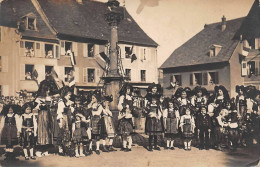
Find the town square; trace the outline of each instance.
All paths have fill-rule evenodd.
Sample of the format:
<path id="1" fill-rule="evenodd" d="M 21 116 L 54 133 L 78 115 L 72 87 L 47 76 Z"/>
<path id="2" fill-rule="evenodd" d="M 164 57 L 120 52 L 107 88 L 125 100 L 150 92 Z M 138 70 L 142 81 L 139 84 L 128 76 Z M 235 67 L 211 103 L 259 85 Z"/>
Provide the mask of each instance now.
<path id="1" fill-rule="evenodd" d="M 174 0 L 0 0 L 0 167 L 7 167 L 252 167 L 259 166 L 260 148 L 260 0 L 221 0 L 217 1 L 209 0 L 180 1 Z"/>

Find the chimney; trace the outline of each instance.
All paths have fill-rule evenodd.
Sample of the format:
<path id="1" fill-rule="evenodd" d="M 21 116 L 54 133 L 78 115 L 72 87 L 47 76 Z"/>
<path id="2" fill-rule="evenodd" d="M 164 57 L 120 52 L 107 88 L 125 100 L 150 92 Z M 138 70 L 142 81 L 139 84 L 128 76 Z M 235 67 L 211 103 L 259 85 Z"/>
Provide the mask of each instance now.
<path id="1" fill-rule="evenodd" d="M 77 3 L 82 4 L 83 4 L 83 0 L 76 0 Z"/>
<path id="2" fill-rule="evenodd" d="M 226 28 L 226 17 L 224 16 L 222 18 L 221 29 L 222 33 Z"/>

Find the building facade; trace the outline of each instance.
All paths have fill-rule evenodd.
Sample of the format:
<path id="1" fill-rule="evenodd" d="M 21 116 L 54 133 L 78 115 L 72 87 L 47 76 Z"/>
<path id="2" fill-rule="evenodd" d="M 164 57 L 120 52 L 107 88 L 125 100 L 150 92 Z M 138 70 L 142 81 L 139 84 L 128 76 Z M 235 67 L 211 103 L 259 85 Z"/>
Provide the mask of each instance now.
<path id="1" fill-rule="evenodd" d="M 259 21 L 260 15 L 260 10 L 259 1 L 256 0 L 253 5 L 247 17 L 227 21 L 223 15 L 222 22 L 205 25 L 203 30 L 197 34 L 173 52 L 169 58 L 164 62 L 160 68 L 163 73 L 162 79 L 164 90 L 164 94 L 168 96 L 172 95 L 173 87 L 177 84 L 183 87 L 189 87 L 192 89 L 196 86 L 202 86 L 213 92 L 216 85 L 224 85 L 230 93 L 231 97 L 235 97 L 236 95 L 235 89 L 236 85 L 255 85 L 258 89 L 260 84 L 259 73 L 259 35 L 260 25 Z"/>
<path id="2" fill-rule="evenodd" d="M 104 3 L 87 0 L 80 1 L 76 0 L 63 1 L 47 0 L 24 0 L 20 1 L 6 0 L 1 3 L 0 33 L 0 83 L 1 95 L 14 95 L 21 90 L 26 90 L 30 92 L 37 92 L 38 85 L 45 77 L 46 73 L 51 73 L 55 72 L 58 76 L 65 84 L 69 84 L 68 78 L 74 65 L 73 73 L 77 90 L 88 91 L 103 87 L 103 83 L 101 79 L 106 73 L 107 69 L 107 59 L 109 52 L 110 28 L 104 19 L 104 15 L 107 10 L 106 4 Z M 121 8 L 125 14 L 124 19 L 120 24 L 118 29 L 119 43 L 123 73 L 127 80 L 135 86 L 140 95 L 148 85 L 157 81 L 157 61 L 157 45 L 138 25 L 125 9 Z M 70 53 L 72 53 L 75 59 L 73 62 Z"/>

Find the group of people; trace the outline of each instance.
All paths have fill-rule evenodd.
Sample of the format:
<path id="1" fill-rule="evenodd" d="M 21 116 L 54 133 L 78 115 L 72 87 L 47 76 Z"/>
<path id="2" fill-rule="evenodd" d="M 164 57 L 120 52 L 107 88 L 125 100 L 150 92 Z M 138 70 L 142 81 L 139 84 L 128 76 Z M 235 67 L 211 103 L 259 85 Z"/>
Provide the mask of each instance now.
<path id="1" fill-rule="evenodd" d="M 101 149 L 103 153 L 116 151 L 113 146 L 113 142 L 117 134 L 122 140 L 121 151 L 130 152 L 133 143 L 132 136 L 135 125 L 135 118 L 140 116 L 135 97 L 132 95 L 133 89 L 131 85 L 127 83 L 124 84 L 119 93 L 118 112 L 118 117 L 114 118 L 116 114 L 111 112 L 109 103 L 113 101 L 113 96 L 108 96 L 103 94 L 98 90 L 91 92 L 87 95 L 74 95 L 71 87 L 65 86 L 59 90 L 51 76 L 46 76 L 45 80 L 41 82 L 37 94 L 28 98 L 22 94 L 19 98 L 23 98 L 23 101 L 15 102 L 15 100 L 8 98 L 2 98 L 0 105 L 1 114 L 0 119 L 0 138 L 1 144 L 6 146 L 6 159 L 11 160 L 15 159 L 14 146 L 18 144 L 23 148 L 25 160 L 33 159 L 48 155 L 48 151 L 51 146 L 56 146 L 58 154 L 79 157 L 93 154 L 93 151 L 99 155 Z M 141 111 L 146 118 L 145 125 L 145 132 L 149 137 L 148 151 L 161 150 L 158 141 L 158 137 L 163 137 L 166 141 L 165 149 L 169 149 L 174 150 L 174 140 L 181 137 L 186 151 L 191 150 L 191 144 L 192 140 L 197 141 L 196 145 L 201 149 L 208 149 L 212 146 L 217 149 L 221 149 L 225 145 L 234 149 L 238 146 L 238 142 L 244 145 L 249 144 L 248 140 L 254 136 L 259 136 L 258 100 L 259 92 L 255 87 L 251 86 L 247 87 L 237 86 L 237 90 L 238 96 L 234 99 L 230 99 L 227 91 L 224 86 L 216 86 L 213 95 L 209 95 L 206 89 L 199 86 L 192 90 L 189 88 L 177 88 L 171 98 L 164 98 L 162 94 L 162 89 L 160 85 L 153 83 L 147 90 L 145 106 Z M 199 139 L 195 138 L 199 135 Z"/>
<path id="2" fill-rule="evenodd" d="M 169 98 L 162 97 L 161 88 L 159 84 L 153 84 L 150 88 L 146 97 L 148 101 L 144 110 L 146 117 L 146 124 L 145 128 L 146 132 L 149 136 L 149 142 L 148 151 L 159 150 L 161 149 L 157 145 L 157 138 L 163 135 L 166 140 L 166 145 L 165 149 L 170 149 L 174 150 L 174 139 L 183 138 L 184 150 L 189 151 L 191 150 L 191 143 L 193 139 L 193 145 L 199 148 L 200 150 L 213 148 L 217 150 L 221 150 L 226 147 L 234 151 L 239 146 L 244 146 L 259 143 L 259 137 L 260 133 L 259 129 L 259 100 L 260 92 L 253 86 L 236 86 L 236 90 L 237 94 L 236 98 L 230 98 L 227 90 L 223 85 L 215 86 L 214 92 L 210 94 L 205 87 L 198 86 L 191 90 L 189 87 L 175 89 L 172 96 Z M 154 138 L 154 147 L 151 145 Z"/>

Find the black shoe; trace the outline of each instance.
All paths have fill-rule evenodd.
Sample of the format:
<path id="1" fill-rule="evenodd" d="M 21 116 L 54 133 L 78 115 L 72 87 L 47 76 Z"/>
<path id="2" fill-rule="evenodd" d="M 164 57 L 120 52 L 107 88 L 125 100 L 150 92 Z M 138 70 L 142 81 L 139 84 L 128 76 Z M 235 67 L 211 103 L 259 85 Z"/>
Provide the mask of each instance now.
<path id="1" fill-rule="evenodd" d="M 150 146 L 147 150 L 150 152 L 153 152 L 153 150 Z"/>
<path id="2" fill-rule="evenodd" d="M 203 150 L 203 148 L 201 147 L 199 147 L 199 150 Z"/>
<path id="3" fill-rule="evenodd" d="M 172 150 L 175 150 L 175 148 L 173 147 L 169 148 Z"/>
<path id="4" fill-rule="evenodd" d="M 204 148 L 207 150 L 209 150 L 209 147 Z"/>
<path id="5" fill-rule="evenodd" d="M 127 148 L 125 151 L 126 152 L 128 152 L 133 151 L 129 148 Z"/>
<path id="6" fill-rule="evenodd" d="M 97 155 L 100 155 L 100 151 L 98 150 L 95 151 Z"/>
<path id="7" fill-rule="evenodd" d="M 29 160 L 29 159 L 28 155 L 26 158 L 25 156 L 25 160 Z"/>
<path id="8" fill-rule="evenodd" d="M 118 151 L 114 149 L 112 145 L 110 145 L 108 150 L 111 152 L 116 151 Z"/>
<path id="9" fill-rule="evenodd" d="M 121 148 L 120 151 L 126 151 L 126 148 Z"/>
<path id="10" fill-rule="evenodd" d="M 161 151 L 160 147 L 156 146 L 155 148 L 154 146 L 154 150 L 156 150 Z"/>
<path id="11" fill-rule="evenodd" d="M 32 161 L 33 160 L 36 160 L 36 157 L 35 156 L 31 156 Z"/>
<path id="12" fill-rule="evenodd" d="M 106 146 L 103 146 L 102 151 L 103 152 L 109 152 L 109 151 Z"/>
<path id="13" fill-rule="evenodd" d="M 171 149 L 168 147 L 163 148 L 166 150 Z"/>

